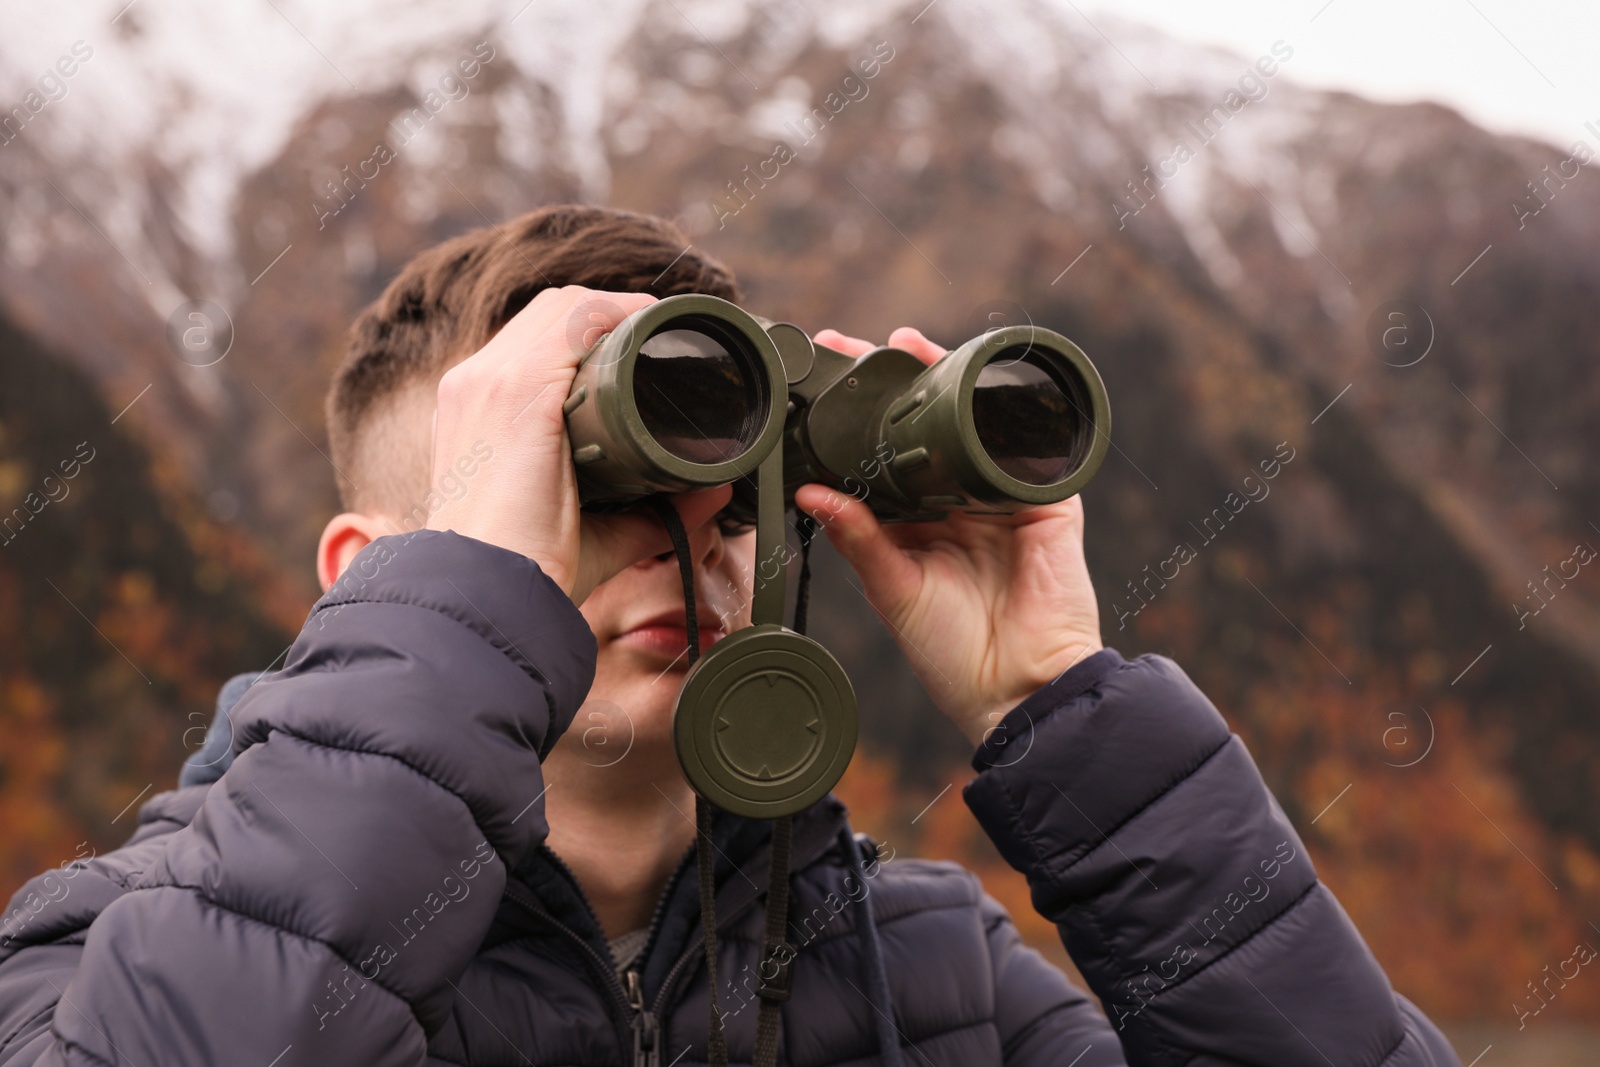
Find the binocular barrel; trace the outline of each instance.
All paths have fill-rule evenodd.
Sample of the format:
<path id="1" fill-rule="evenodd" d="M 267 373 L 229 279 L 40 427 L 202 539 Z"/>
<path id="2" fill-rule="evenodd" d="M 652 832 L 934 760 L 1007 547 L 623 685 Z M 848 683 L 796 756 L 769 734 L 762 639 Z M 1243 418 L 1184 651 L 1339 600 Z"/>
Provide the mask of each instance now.
<path id="1" fill-rule="evenodd" d="M 726 300 L 695 294 L 667 297 L 632 315 L 584 356 L 564 409 L 583 502 L 596 505 L 625 502 L 647 494 L 735 483 L 725 519 L 753 525 L 756 515 L 755 469 L 783 437 L 785 501 L 807 481 L 827 484 L 865 500 L 882 522 L 933 521 L 953 511 L 1003 514 L 1069 498 L 1092 479 L 1109 445 L 1110 409 L 1101 377 L 1081 350 L 1062 335 L 1034 326 L 1011 326 L 985 332 L 928 366 L 902 350 L 881 347 L 857 359 L 816 344 L 796 326 L 757 319 Z"/>
<path id="2" fill-rule="evenodd" d="M 784 372 L 775 347 L 759 322 L 732 303 L 713 297 L 690 294 L 663 299 L 628 317 L 584 356 L 563 408 L 584 503 L 634 499 L 658 491 L 680 491 L 729 483 L 752 472 L 783 432 L 786 398 Z"/>

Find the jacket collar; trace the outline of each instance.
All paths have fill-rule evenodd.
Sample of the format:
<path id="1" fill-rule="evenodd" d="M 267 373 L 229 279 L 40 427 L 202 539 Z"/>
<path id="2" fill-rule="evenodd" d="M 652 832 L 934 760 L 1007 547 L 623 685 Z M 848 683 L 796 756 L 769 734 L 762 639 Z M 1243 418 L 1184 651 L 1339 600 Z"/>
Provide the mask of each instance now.
<path id="1" fill-rule="evenodd" d="M 771 822 L 717 811 L 713 825 L 719 929 L 727 929 L 767 894 L 770 865 Z M 684 854 L 659 899 L 640 968 L 646 997 L 653 997 L 678 959 L 700 943 L 701 931 L 694 848 Z M 570 872 L 548 848 L 541 847 L 511 875 L 533 892 L 551 919 L 564 925 L 604 958 L 609 959 L 609 946 L 589 904 Z M 795 817 L 791 871 L 798 872 L 822 859 L 847 823 L 844 805 L 831 793 Z M 485 944 L 497 943 L 533 932 L 514 910 L 503 905 Z"/>

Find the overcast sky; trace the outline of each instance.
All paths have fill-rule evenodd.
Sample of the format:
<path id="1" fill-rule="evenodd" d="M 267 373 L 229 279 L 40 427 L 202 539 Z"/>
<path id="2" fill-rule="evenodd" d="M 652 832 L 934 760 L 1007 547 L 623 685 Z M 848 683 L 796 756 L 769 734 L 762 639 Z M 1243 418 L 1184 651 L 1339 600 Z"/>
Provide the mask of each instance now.
<path id="1" fill-rule="evenodd" d="M 1563 149 L 1580 137 L 1600 149 L 1600 137 L 1583 129 L 1585 121 L 1600 123 L 1600 0 L 1061 0 L 1073 4 L 1091 21 L 1106 11 L 1155 25 L 1181 38 L 1219 44 L 1251 57 L 1261 53 L 1276 39 L 1285 39 L 1296 51 L 1285 72 L 1303 83 L 1348 89 L 1373 98 L 1398 101 L 1430 99 L 1448 103 L 1491 130 L 1537 135 Z M 1114 26 L 1102 27 L 1115 44 Z"/>

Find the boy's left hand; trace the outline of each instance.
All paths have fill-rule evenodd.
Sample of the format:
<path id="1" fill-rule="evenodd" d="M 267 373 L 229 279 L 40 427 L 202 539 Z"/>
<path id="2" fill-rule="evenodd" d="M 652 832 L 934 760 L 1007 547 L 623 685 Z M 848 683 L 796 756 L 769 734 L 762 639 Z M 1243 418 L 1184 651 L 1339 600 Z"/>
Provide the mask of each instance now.
<path id="1" fill-rule="evenodd" d="M 1102 646 L 1097 603 L 1083 554 L 1084 515 L 1080 497 L 1006 516 L 954 514 L 937 523 L 881 525 L 865 502 L 821 484 L 808 484 L 796 492 L 796 505 L 820 523 L 832 544 L 854 567 L 869 601 L 887 621 L 933 700 L 976 744 L 1020 701 Z M 931 364 L 946 352 L 914 329 L 905 326 L 892 334 L 888 342 Z M 877 346 L 827 329 L 816 336 L 816 342 L 858 358 Z"/>

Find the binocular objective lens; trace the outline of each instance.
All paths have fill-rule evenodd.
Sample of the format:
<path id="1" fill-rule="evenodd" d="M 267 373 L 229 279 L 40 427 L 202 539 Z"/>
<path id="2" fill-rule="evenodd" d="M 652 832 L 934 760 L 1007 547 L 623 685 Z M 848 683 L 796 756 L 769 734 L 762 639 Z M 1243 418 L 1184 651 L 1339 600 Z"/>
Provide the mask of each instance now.
<path id="1" fill-rule="evenodd" d="M 633 375 L 634 402 L 646 429 L 660 445 L 675 456 L 693 463 L 712 465 L 735 459 L 753 445 L 764 426 L 767 405 L 755 359 L 733 351 L 720 339 L 697 329 L 669 328 L 657 332 L 641 344 Z"/>
<path id="2" fill-rule="evenodd" d="M 1050 370 L 1043 353 L 1026 345 L 1000 351 L 978 374 L 972 398 L 973 417 L 979 441 L 991 459 L 1006 475 L 1031 485 L 1049 485 L 1064 480 L 1078 465 L 1086 449 L 1086 398 L 1070 396 L 1059 378 Z"/>

